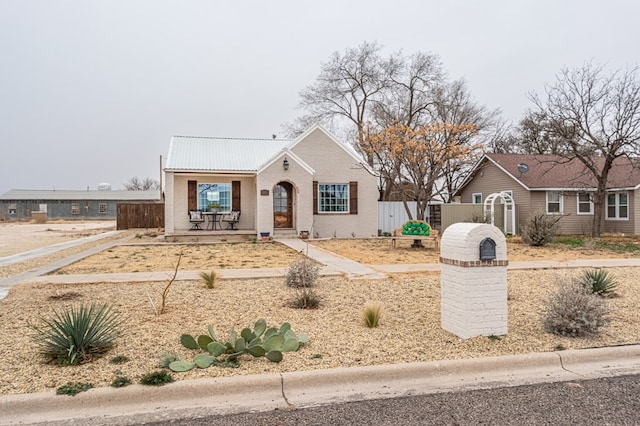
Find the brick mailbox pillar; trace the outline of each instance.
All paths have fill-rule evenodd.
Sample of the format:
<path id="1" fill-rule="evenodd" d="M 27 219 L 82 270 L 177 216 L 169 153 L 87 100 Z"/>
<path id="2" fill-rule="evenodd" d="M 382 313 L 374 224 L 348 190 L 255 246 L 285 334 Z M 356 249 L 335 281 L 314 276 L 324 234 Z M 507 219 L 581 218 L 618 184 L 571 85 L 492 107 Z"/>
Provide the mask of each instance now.
<path id="1" fill-rule="evenodd" d="M 448 227 L 442 235 L 440 256 L 441 270 L 441 318 L 442 328 L 464 339 L 477 336 L 502 335 L 507 334 L 507 251 L 505 237 L 499 228 L 489 224 L 467 223 L 457 223 Z"/>

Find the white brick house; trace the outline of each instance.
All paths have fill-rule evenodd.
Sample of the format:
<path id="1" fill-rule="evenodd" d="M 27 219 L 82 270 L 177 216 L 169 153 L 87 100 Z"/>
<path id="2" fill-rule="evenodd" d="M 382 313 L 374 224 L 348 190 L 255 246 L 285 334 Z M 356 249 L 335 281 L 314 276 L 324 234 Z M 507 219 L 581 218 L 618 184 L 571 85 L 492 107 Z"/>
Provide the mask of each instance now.
<path id="1" fill-rule="evenodd" d="M 238 229 L 257 233 L 268 232 L 272 235 L 305 231 L 320 237 L 368 237 L 377 235 L 377 179 L 371 170 L 351 149 L 340 142 L 321 126 L 316 125 L 294 140 L 217 138 L 172 136 L 165 168 L 165 236 L 188 232 L 191 226 L 188 214 L 190 210 L 206 210 L 212 202 L 220 205 L 221 212 L 241 211 Z"/>

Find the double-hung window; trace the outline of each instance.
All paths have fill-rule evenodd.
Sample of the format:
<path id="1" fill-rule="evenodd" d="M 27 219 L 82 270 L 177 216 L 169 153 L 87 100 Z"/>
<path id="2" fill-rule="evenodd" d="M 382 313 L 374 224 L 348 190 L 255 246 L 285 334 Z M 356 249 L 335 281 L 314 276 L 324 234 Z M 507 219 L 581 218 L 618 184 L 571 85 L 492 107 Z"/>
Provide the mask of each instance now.
<path id="1" fill-rule="evenodd" d="M 318 213 L 349 213 L 349 184 L 318 184 Z"/>
<path id="2" fill-rule="evenodd" d="M 582 192 L 577 194 L 577 215 L 590 215 L 594 214 L 594 206 L 591 195 L 587 192 Z"/>
<path id="3" fill-rule="evenodd" d="M 618 220 L 628 220 L 628 192 L 618 192 L 616 193 L 609 193 L 607 196 L 607 204 L 606 208 L 607 214 L 607 219 Z"/>
<path id="4" fill-rule="evenodd" d="M 482 193 L 473 193 L 472 196 L 472 203 L 475 204 L 482 204 Z"/>
<path id="5" fill-rule="evenodd" d="M 546 214 L 563 214 L 563 195 L 559 192 L 548 191 L 546 194 Z"/>

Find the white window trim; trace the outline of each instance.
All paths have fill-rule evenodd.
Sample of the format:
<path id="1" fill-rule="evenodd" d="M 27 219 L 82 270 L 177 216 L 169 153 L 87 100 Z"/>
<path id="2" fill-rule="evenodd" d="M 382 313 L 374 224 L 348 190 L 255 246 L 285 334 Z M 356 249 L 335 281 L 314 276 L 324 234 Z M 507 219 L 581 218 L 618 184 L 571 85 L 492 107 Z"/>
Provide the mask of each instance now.
<path id="1" fill-rule="evenodd" d="M 580 192 L 576 193 L 576 214 L 579 215 L 593 215 L 594 213 L 594 203 L 593 203 L 591 195 L 587 192 Z M 589 204 L 590 206 L 590 211 L 588 212 L 580 212 L 580 204 L 585 202 L 580 202 L 580 194 L 589 194 L 590 196 Z"/>
<path id="2" fill-rule="evenodd" d="M 472 204 L 483 204 L 483 202 L 482 193 L 472 193 Z M 479 196 L 480 198 L 480 202 L 478 203 L 475 202 L 476 196 Z"/>
<path id="3" fill-rule="evenodd" d="M 564 197 L 562 193 L 558 191 L 546 191 L 545 194 L 545 206 L 546 214 L 549 215 L 562 215 L 564 211 L 563 199 Z M 554 193 L 559 195 L 559 211 L 557 212 L 550 212 L 548 206 L 549 208 L 549 194 L 552 194 L 550 193 Z"/>
<path id="4" fill-rule="evenodd" d="M 332 183 L 322 182 L 318 182 L 317 204 L 318 210 L 318 214 L 346 214 L 346 215 L 350 214 L 351 209 L 350 204 L 350 185 L 347 181 L 347 183 L 336 182 Z M 325 211 L 321 210 L 321 187 L 324 185 L 345 185 L 347 192 L 346 207 L 346 211 Z"/>
<path id="5" fill-rule="evenodd" d="M 628 221 L 630 214 L 630 201 L 629 192 L 625 191 L 621 191 L 619 192 L 613 192 L 607 193 L 605 204 L 605 219 L 611 221 Z M 627 201 L 626 205 L 627 209 L 627 217 L 619 217 L 620 204 L 619 201 L 619 195 L 623 193 L 627 195 Z M 609 195 L 615 194 L 616 203 L 615 207 L 616 217 L 611 217 L 608 215 L 609 211 Z"/>

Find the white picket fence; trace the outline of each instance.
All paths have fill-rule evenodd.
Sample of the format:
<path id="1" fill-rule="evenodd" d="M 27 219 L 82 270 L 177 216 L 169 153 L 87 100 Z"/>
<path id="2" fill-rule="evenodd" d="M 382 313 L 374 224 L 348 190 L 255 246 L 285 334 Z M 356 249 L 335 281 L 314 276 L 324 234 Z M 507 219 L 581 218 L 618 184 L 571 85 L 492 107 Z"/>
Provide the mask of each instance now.
<path id="1" fill-rule="evenodd" d="M 378 201 L 378 229 L 382 232 L 391 232 L 395 229 L 400 227 L 409 219 L 402 201 Z M 417 203 L 413 201 L 407 203 L 414 219 L 416 219 Z"/>

